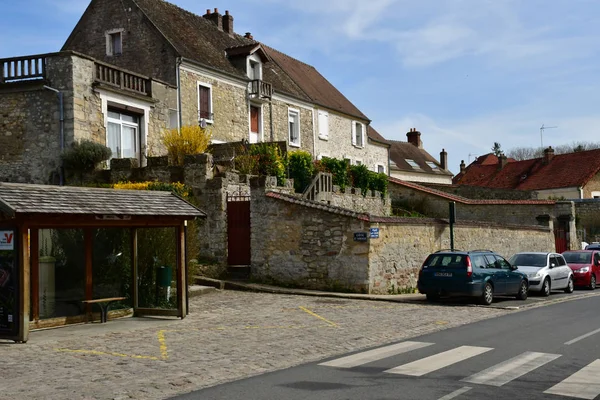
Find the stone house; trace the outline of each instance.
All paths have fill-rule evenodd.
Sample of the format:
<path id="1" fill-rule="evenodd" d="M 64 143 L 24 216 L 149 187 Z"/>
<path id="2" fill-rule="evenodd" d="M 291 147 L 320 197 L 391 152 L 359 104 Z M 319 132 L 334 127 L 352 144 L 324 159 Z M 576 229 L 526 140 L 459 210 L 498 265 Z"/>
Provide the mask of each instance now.
<path id="1" fill-rule="evenodd" d="M 406 181 L 414 182 L 438 184 L 451 184 L 453 174 L 448 170 L 447 159 L 447 153 L 443 148 L 440 154 L 440 158 L 438 161 L 428 153 L 423 147 L 423 143 L 421 139 L 421 132 L 412 127 L 406 134 L 407 138 L 407 142 L 387 140 L 391 146 L 390 151 L 390 176 L 394 178 Z"/>
<path id="2" fill-rule="evenodd" d="M 290 150 L 301 149 L 310 152 L 315 159 L 323 157 L 346 158 L 353 164 L 364 164 L 374 171 L 388 172 L 388 144 L 367 134 L 371 120 L 313 67 L 278 51 L 254 39 L 250 33 L 239 35 L 234 30 L 234 18 L 227 10 L 223 16 L 217 9 L 207 11 L 203 16 L 196 15 L 163 0 L 92 0 L 85 12 L 64 45 L 62 50 L 83 53 L 95 59 L 165 83 L 170 88 L 175 88 L 176 102 L 169 104 L 165 126 L 202 125 L 211 129 L 214 143 L 245 141 L 252 143 L 286 141 Z M 146 148 L 140 147 L 140 157 L 162 154 L 155 132 L 149 132 Z"/>
<path id="3" fill-rule="evenodd" d="M 535 192 L 538 199 L 557 198 L 572 199 L 589 199 L 600 198 L 600 149 L 555 155 L 551 146 L 544 150 L 544 157 L 519 161 L 502 156 L 498 157 L 491 154 L 479 157 L 467 167 L 462 161 L 460 173 L 453 178 L 454 185 L 503 189 L 511 189 Z"/>
<path id="4" fill-rule="evenodd" d="M 101 62 L 83 54 L 63 52 L 5 59 L 0 59 L 0 181 L 7 181 L 27 183 L 60 183 L 64 181 L 60 156 L 61 152 L 75 141 L 90 140 L 108 145 L 112 149 L 114 158 L 135 158 L 138 165 L 146 166 L 146 155 L 150 147 L 158 145 L 157 139 L 165 127 L 176 127 L 171 117 L 177 106 L 177 89 L 170 84 Z"/>

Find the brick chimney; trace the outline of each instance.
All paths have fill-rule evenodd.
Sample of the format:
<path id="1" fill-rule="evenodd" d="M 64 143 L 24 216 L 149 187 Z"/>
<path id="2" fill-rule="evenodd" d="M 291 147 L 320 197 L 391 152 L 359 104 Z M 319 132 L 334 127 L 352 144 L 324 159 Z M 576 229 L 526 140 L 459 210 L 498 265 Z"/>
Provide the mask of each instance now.
<path id="1" fill-rule="evenodd" d="M 233 35 L 234 33 L 233 16 L 231 15 L 230 14 L 228 10 L 226 10 L 225 13 L 222 18 L 222 25 L 224 32 L 228 33 L 229 35 Z"/>
<path id="2" fill-rule="evenodd" d="M 554 149 L 550 146 L 546 149 L 544 149 L 543 163 L 545 164 L 549 164 L 553 158 L 555 153 Z"/>
<path id="3" fill-rule="evenodd" d="M 460 173 L 463 174 L 466 172 L 466 165 L 464 161 L 465 160 L 461 160 L 460 167 Z"/>
<path id="4" fill-rule="evenodd" d="M 214 8 L 214 12 L 211 13 L 209 8 L 206 13 L 203 17 L 209 20 L 215 24 L 219 30 L 223 30 L 223 22 L 221 14 L 219 14 L 218 9 L 219 8 Z"/>
<path id="5" fill-rule="evenodd" d="M 246 38 L 252 40 L 254 39 L 251 33 L 250 32 L 246 32 L 244 36 Z"/>
<path id="6" fill-rule="evenodd" d="M 406 134 L 408 142 L 421 149 L 423 148 L 422 142 L 420 138 L 421 134 L 420 132 L 415 129 L 417 128 L 411 128 L 409 132 Z"/>
<path id="7" fill-rule="evenodd" d="M 448 169 L 447 160 L 447 153 L 444 148 L 440 153 L 440 162 L 442 169 L 446 170 Z"/>
<path id="8" fill-rule="evenodd" d="M 498 156 L 499 161 L 498 164 L 498 170 L 500 170 L 504 168 L 508 162 L 508 161 L 507 157 L 503 154 L 502 154 Z"/>

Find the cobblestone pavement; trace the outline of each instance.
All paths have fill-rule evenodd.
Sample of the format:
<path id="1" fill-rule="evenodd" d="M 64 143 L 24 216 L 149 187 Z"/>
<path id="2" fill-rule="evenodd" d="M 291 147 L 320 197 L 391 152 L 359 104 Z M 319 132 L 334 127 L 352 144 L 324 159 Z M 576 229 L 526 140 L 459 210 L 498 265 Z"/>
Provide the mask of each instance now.
<path id="1" fill-rule="evenodd" d="M 507 310 L 462 306 L 424 305 L 244 292 L 221 291 L 190 299 L 191 313 L 185 320 L 145 319 L 131 318 L 51 330 L 33 332 L 27 344 L 0 343 L 0 399 L 162 399 L 197 389 L 322 359 L 328 357 L 384 344 L 513 312 Z"/>

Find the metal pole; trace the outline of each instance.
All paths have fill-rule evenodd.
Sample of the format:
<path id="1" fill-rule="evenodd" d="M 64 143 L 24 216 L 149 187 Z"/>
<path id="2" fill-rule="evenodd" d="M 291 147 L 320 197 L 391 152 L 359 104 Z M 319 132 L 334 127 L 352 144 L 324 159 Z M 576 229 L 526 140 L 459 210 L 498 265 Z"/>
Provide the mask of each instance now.
<path id="1" fill-rule="evenodd" d="M 451 251 L 454 251 L 454 225 L 456 217 L 456 204 L 454 201 L 450 202 L 449 203 L 449 211 L 450 233 L 450 243 Z"/>

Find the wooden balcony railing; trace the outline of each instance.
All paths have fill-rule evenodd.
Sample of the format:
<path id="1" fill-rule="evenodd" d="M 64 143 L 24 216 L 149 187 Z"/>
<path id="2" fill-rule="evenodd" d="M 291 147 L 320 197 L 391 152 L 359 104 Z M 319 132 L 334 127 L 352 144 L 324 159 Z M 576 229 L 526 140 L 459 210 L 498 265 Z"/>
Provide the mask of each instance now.
<path id="1" fill-rule="evenodd" d="M 134 92 L 146 96 L 151 96 L 151 79 L 147 77 L 130 72 L 122 70 L 111 65 L 98 62 L 95 62 L 95 81 L 112 86 L 120 89 Z"/>
<path id="2" fill-rule="evenodd" d="M 333 177 L 331 173 L 327 173 L 319 172 L 315 177 L 311 183 L 304 192 L 302 196 L 304 198 L 310 200 L 329 203 L 332 199 L 333 187 Z"/>
<path id="3" fill-rule="evenodd" d="M 33 56 L 18 57 L 12 58 L 0 59 L 0 83 L 14 82 L 19 81 L 37 79 L 42 79 L 46 78 L 46 55 L 35 55 Z"/>
<path id="4" fill-rule="evenodd" d="M 261 99 L 266 100 L 271 99 L 273 90 L 271 84 L 261 80 L 256 79 L 251 81 L 250 80 L 249 89 L 249 95 L 251 99 L 255 99 L 259 100 Z"/>

